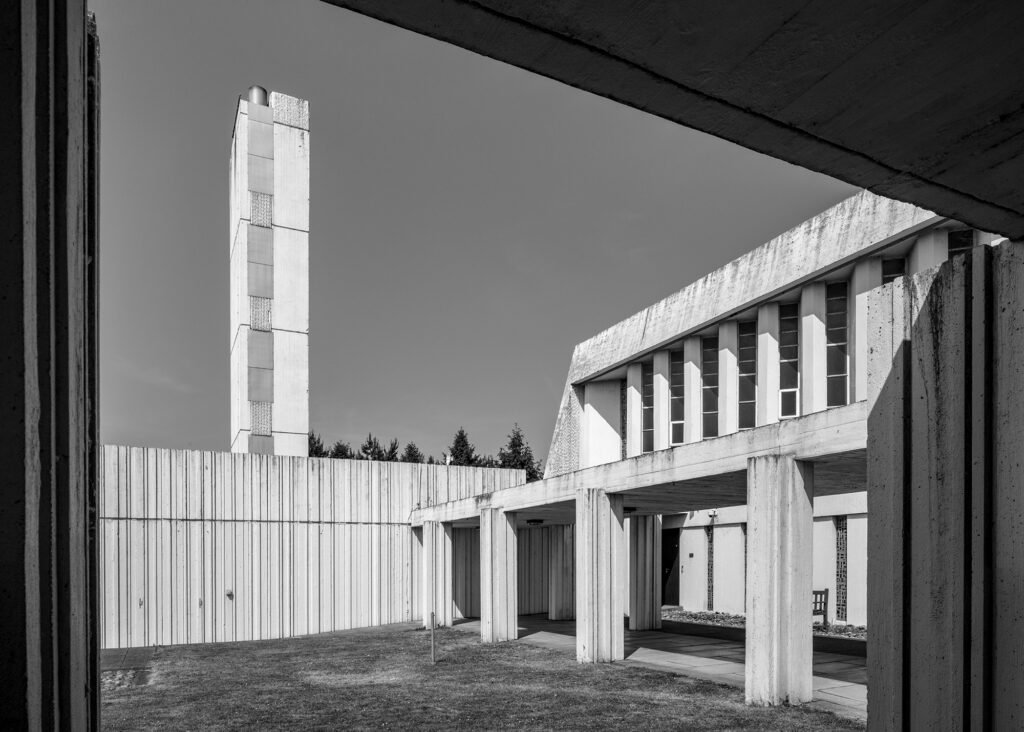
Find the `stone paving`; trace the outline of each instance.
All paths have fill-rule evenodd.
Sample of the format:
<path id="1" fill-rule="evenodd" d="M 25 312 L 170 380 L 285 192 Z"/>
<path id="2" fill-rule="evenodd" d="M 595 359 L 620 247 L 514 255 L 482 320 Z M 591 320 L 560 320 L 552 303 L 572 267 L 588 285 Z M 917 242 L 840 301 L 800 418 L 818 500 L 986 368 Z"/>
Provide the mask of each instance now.
<path id="1" fill-rule="evenodd" d="M 723 683 L 743 689 L 745 680 L 744 666 L 745 650 L 744 642 L 655 631 L 627 631 L 624 638 L 625 663 Z M 817 651 L 813 655 L 813 681 L 814 699 L 809 706 L 835 712 L 843 717 L 867 721 L 867 676 L 865 658 Z M 519 636 L 522 641 L 575 654 L 575 621 L 550 621 L 543 615 L 520 615 L 519 620 Z M 462 630 L 479 633 L 479 620 L 460 621 L 456 627 Z"/>

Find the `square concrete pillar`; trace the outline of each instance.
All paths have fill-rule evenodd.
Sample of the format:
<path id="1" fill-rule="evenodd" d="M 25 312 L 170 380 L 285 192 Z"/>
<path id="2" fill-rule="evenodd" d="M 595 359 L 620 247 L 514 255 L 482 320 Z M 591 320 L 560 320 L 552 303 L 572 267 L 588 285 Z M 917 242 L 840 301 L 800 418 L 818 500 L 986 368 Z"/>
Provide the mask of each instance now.
<path id="1" fill-rule="evenodd" d="M 780 363 L 779 348 L 780 327 L 779 305 L 776 301 L 759 306 L 757 321 L 757 383 L 756 426 L 779 422 Z"/>
<path id="2" fill-rule="evenodd" d="M 767 455 L 748 459 L 748 488 L 746 638 L 745 690 L 747 703 L 757 705 L 798 704 L 812 700 L 812 677 L 813 465 L 795 460 L 792 455 Z"/>
<path id="3" fill-rule="evenodd" d="M 630 516 L 629 521 L 629 630 L 646 630 L 659 629 L 661 625 L 662 584 L 662 522 L 660 514 L 650 516 Z"/>
<path id="4" fill-rule="evenodd" d="M 948 259 L 948 232 L 943 229 L 933 229 L 919 235 L 911 248 L 906 260 L 906 275 L 912 275 L 939 266 Z"/>
<path id="5" fill-rule="evenodd" d="M 738 335 L 738 321 L 730 320 L 720 324 L 718 331 L 719 359 L 718 414 L 718 432 L 719 436 L 738 432 L 739 406 Z"/>
<path id="6" fill-rule="evenodd" d="M 549 587 L 548 599 L 549 605 L 548 614 L 549 620 L 569 620 L 575 617 L 575 533 L 573 525 L 555 525 L 548 527 Z"/>
<path id="7" fill-rule="evenodd" d="M 642 428 L 642 363 L 632 363 L 627 368 L 626 437 L 626 457 L 632 457 L 642 454 L 643 449 Z"/>
<path id="8" fill-rule="evenodd" d="M 453 533 L 451 525 L 433 521 L 424 521 L 422 529 L 422 578 L 423 623 L 424 627 L 430 627 L 430 615 L 434 612 L 434 623 L 439 626 L 451 626 L 454 617 L 453 576 Z"/>
<path id="9" fill-rule="evenodd" d="M 858 262 L 854 266 L 849 291 L 849 313 L 848 317 L 849 335 L 849 365 L 851 402 L 867 400 L 868 319 L 867 314 L 869 292 L 882 285 L 882 269 L 880 257 L 872 257 Z"/>
<path id="10" fill-rule="evenodd" d="M 653 448 L 656 451 L 670 448 L 670 401 L 671 355 L 669 351 L 659 351 L 653 355 L 653 417 L 654 421 Z"/>
<path id="11" fill-rule="evenodd" d="M 800 383 L 800 414 L 804 415 L 823 410 L 827 407 L 826 334 L 826 283 L 811 283 L 802 289 L 800 302 L 799 361 Z"/>
<path id="12" fill-rule="evenodd" d="M 624 600 L 626 579 L 625 575 L 623 503 L 622 495 L 608 494 L 598 488 L 577 491 L 576 504 L 576 572 L 577 660 L 581 663 L 609 662 L 624 659 Z"/>
<path id="13" fill-rule="evenodd" d="M 481 569 L 481 638 L 484 643 L 489 643 L 514 640 L 518 637 L 518 595 L 517 576 L 518 572 L 517 533 L 514 514 L 493 508 L 484 508 L 480 514 Z"/>
<path id="14" fill-rule="evenodd" d="M 696 442 L 702 440 L 702 413 L 701 370 L 702 354 L 701 339 L 697 337 L 689 337 L 684 340 L 683 348 L 684 354 L 684 443 Z"/>

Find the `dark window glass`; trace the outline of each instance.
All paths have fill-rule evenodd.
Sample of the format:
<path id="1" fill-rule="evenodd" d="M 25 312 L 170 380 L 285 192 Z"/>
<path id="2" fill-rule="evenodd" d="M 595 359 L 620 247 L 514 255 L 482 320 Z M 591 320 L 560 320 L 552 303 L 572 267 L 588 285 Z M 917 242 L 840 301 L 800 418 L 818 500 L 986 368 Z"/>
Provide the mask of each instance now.
<path id="1" fill-rule="evenodd" d="M 902 277 L 905 273 L 905 259 L 900 258 L 898 259 L 888 259 L 882 261 L 882 283 L 887 284 L 899 277 Z"/>
<path id="2" fill-rule="evenodd" d="M 780 362 L 780 388 L 784 390 L 789 389 L 795 389 L 799 387 L 797 362 L 794 360 L 788 361 Z"/>
<path id="3" fill-rule="evenodd" d="M 718 435 L 718 367 L 719 357 L 717 336 L 702 337 L 702 358 L 701 373 L 702 389 L 703 437 L 713 437 Z"/>
<path id="4" fill-rule="evenodd" d="M 796 391 L 785 391 L 780 393 L 780 415 L 783 417 L 791 417 L 796 416 L 796 399 L 797 395 Z"/>
<path id="5" fill-rule="evenodd" d="M 842 406 L 848 403 L 848 309 L 849 305 L 848 294 L 848 286 L 846 281 L 827 285 L 827 308 L 829 321 L 826 333 L 826 374 L 828 378 L 827 393 L 827 407 Z"/>
<path id="6" fill-rule="evenodd" d="M 741 430 L 755 427 L 755 415 L 757 372 L 757 321 L 745 321 L 738 324 L 739 342 L 738 361 L 737 359 L 739 382 L 738 397 L 739 405 L 738 426 Z"/>
<path id="7" fill-rule="evenodd" d="M 653 371 L 653 363 L 642 363 L 641 368 L 641 379 L 642 433 L 641 448 L 644 453 L 653 450 L 654 406 Z"/>
<path id="8" fill-rule="evenodd" d="M 642 450 L 644 452 L 648 452 L 653 451 L 653 430 L 649 431 L 645 430 L 643 433 Z"/>
<path id="9" fill-rule="evenodd" d="M 780 364 L 780 417 L 793 417 L 798 415 L 797 408 L 799 388 L 799 307 L 798 303 L 788 303 L 780 305 L 780 346 L 779 350 Z"/>
<path id="10" fill-rule="evenodd" d="M 974 233 L 972 229 L 948 231 L 948 242 L 947 247 L 948 257 L 952 258 L 957 255 L 969 251 L 974 245 Z"/>
<path id="11" fill-rule="evenodd" d="M 685 412 L 685 394 L 684 385 L 685 363 L 684 355 L 682 351 L 671 352 L 670 361 L 670 434 L 671 444 L 675 445 L 683 443 Z"/>
<path id="12" fill-rule="evenodd" d="M 739 379 L 739 399 L 740 403 L 751 402 L 756 399 L 756 377 L 752 374 L 740 374 Z"/>
<path id="13" fill-rule="evenodd" d="M 754 426 L 756 418 L 756 403 L 752 401 L 745 403 L 740 403 L 739 408 L 739 425 L 741 429 L 749 428 Z"/>
<path id="14" fill-rule="evenodd" d="M 846 375 L 840 376 L 832 376 L 827 378 L 827 392 L 828 406 L 844 406 L 847 402 L 847 388 L 848 380 Z"/>
<path id="15" fill-rule="evenodd" d="M 682 444 L 684 441 L 684 424 L 681 422 L 672 423 L 672 440 L 673 444 Z"/>
<path id="16" fill-rule="evenodd" d="M 703 414 L 703 437 L 707 438 L 716 437 L 718 434 L 718 417 L 717 413 L 709 414 Z"/>

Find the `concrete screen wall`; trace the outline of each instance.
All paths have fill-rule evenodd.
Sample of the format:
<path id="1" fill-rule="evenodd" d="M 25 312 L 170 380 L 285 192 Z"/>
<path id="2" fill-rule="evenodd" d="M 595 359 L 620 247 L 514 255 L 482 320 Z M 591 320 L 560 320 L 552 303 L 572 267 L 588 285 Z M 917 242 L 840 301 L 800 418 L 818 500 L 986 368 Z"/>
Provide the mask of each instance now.
<path id="1" fill-rule="evenodd" d="M 524 483 L 524 471 L 365 461 L 317 459 L 107 446 L 103 448 L 99 525 L 102 646 L 106 648 L 274 638 L 418 619 L 420 612 L 420 544 L 408 522 L 412 507 L 434 505 Z"/>

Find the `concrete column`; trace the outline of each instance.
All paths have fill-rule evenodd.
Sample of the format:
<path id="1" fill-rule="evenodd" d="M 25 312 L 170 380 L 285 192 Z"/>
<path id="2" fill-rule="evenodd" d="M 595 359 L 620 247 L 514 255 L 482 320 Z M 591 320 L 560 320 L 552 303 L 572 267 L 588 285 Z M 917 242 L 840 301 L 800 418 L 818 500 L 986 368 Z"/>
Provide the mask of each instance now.
<path id="1" fill-rule="evenodd" d="M 575 618 L 575 567 L 574 554 L 575 532 L 573 525 L 553 525 L 548 528 L 549 555 L 549 588 L 548 599 L 549 603 L 548 616 L 550 620 L 567 620 Z"/>
<path id="2" fill-rule="evenodd" d="M 826 287 L 824 283 L 811 283 L 802 289 L 800 304 L 799 361 L 800 383 L 800 414 L 804 415 L 823 410 L 827 407 L 826 346 Z"/>
<path id="3" fill-rule="evenodd" d="M 684 411 L 685 415 L 684 428 L 684 443 L 699 442 L 702 438 L 702 424 L 701 365 L 701 339 L 697 337 L 689 337 L 684 340 Z"/>
<path id="4" fill-rule="evenodd" d="M 627 382 L 626 457 L 633 457 L 642 454 L 642 364 L 634 363 L 627 366 Z"/>
<path id="5" fill-rule="evenodd" d="M 943 229 L 933 229 L 919 235 L 911 248 L 906 260 L 907 264 L 906 271 L 907 275 L 912 275 L 939 266 L 948 259 L 948 232 Z"/>
<path id="6" fill-rule="evenodd" d="M 760 306 L 758 310 L 757 326 L 758 330 L 757 349 L 757 389 L 756 422 L 757 426 L 775 423 L 779 421 L 780 360 L 779 351 L 780 323 L 778 302 L 771 302 Z"/>
<path id="7" fill-rule="evenodd" d="M 423 626 L 430 627 L 430 613 L 434 612 L 435 624 L 441 626 L 452 626 L 454 616 L 453 577 L 453 535 L 451 525 L 433 521 L 424 521 L 422 529 L 422 557 L 423 563 L 422 574 Z"/>
<path id="8" fill-rule="evenodd" d="M 657 451 L 670 448 L 670 381 L 671 357 L 669 351 L 659 351 L 654 354 L 653 361 L 653 416 L 654 422 L 653 449 Z"/>
<path id="9" fill-rule="evenodd" d="M 738 364 L 738 321 L 729 320 L 720 324 L 718 331 L 719 357 L 719 387 L 718 436 L 734 433 L 738 430 L 739 403 L 738 394 L 739 385 Z"/>
<path id="10" fill-rule="evenodd" d="M 609 494 L 599 489 L 587 489 L 576 492 L 576 572 L 577 660 L 581 663 L 607 662 L 624 659 L 624 591 L 625 581 L 623 502 L 622 495 Z"/>
<path id="11" fill-rule="evenodd" d="M 483 642 L 490 643 L 518 639 L 518 597 L 517 576 L 518 572 L 517 537 L 515 514 L 492 508 L 486 508 L 481 511 L 481 638 Z"/>
<path id="12" fill-rule="evenodd" d="M 584 387 L 584 405 L 580 437 L 580 466 L 585 468 L 617 461 L 621 459 L 621 397 L 619 381 L 599 381 L 586 383 Z"/>
<path id="13" fill-rule="evenodd" d="M 881 257 L 872 257 L 858 262 L 854 266 L 849 289 L 848 331 L 849 353 L 849 368 L 851 401 L 861 401 L 867 399 L 868 320 L 867 316 L 868 298 L 870 291 L 882 285 Z"/>
<path id="14" fill-rule="evenodd" d="M 812 700 L 812 636 L 811 629 L 813 552 L 813 465 L 795 460 L 792 455 L 766 455 L 749 459 L 747 473 L 748 489 L 746 637 L 745 689 L 747 703 L 757 705 L 797 704 Z"/>
<path id="15" fill-rule="evenodd" d="M 662 522 L 660 514 L 650 516 L 630 516 L 629 521 L 629 629 L 634 630 L 645 630 L 660 629 L 661 623 L 662 587 L 661 588 L 662 540 L 661 534 Z"/>

